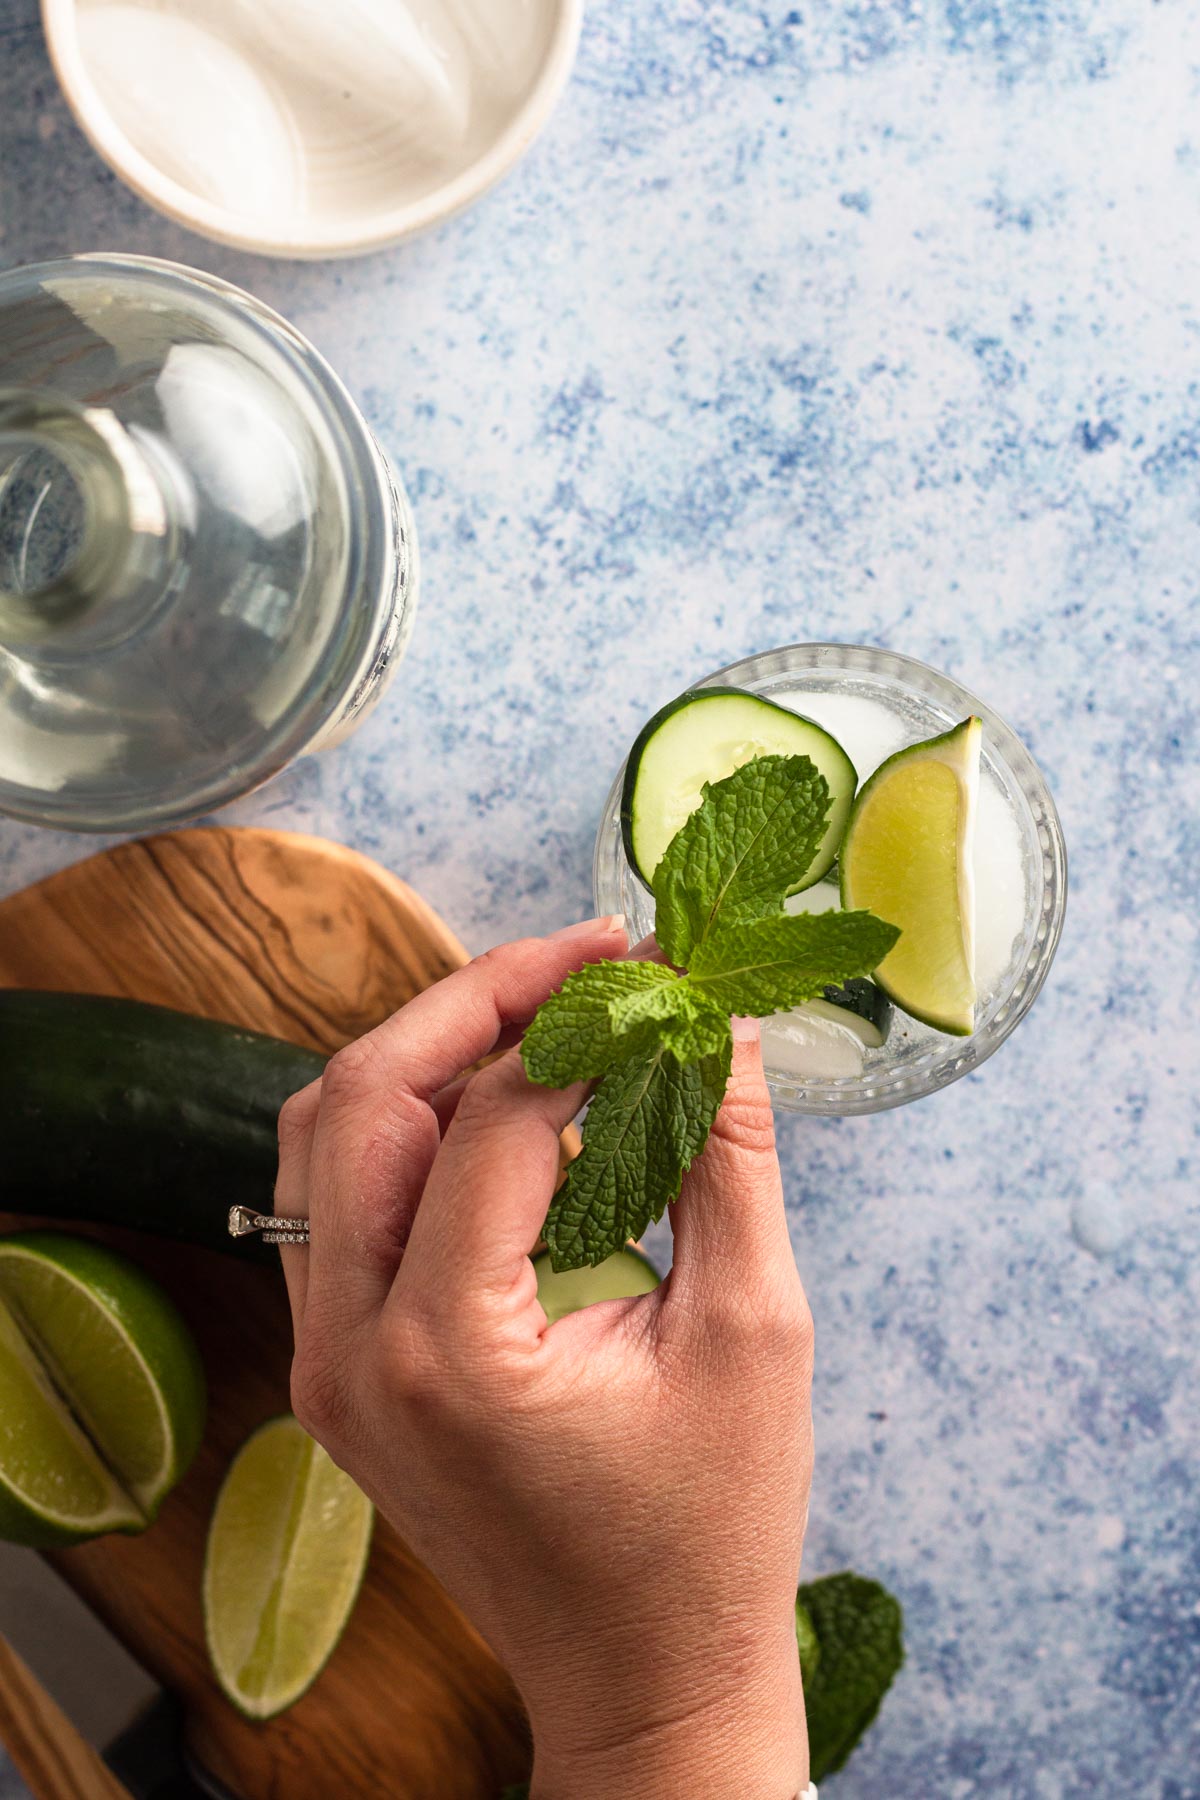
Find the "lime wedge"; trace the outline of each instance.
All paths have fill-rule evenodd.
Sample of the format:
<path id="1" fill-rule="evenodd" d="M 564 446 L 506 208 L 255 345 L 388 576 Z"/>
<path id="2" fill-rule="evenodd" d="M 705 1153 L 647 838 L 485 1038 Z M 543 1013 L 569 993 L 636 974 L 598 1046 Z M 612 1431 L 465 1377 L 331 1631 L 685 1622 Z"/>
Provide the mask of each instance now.
<path id="1" fill-rule="evenodd" d="M 189 1332 L 165 1294 L 137 1267 L 98 1243 L 49 1232 L 23 1232 L 0 1238 L 0 1537 L 45 1548 L 116 1530 L 139 1531 L 148 1524 L 198 1448 L 205 1412 L 203 1371 Z"/>
<path id="2" fill-rule="evenodd" d="M 598 1265 L 556 1273 L 552 1269 L 548 1250 L 540 1252 L 532 1259 L 537 1278 L 537 1296 L 550 1324 L 586 1307 L 604 1300 L 638 1296 L 651 1292 L 660 1284 L 661 1278 L 651 1261 L 630 1244 Z"/>
<path id="3" fill-rule="evenodd" d="M 903 935 L 872 977 L 898 1005 L 917 1019 L 952 1035 L 968 1035 L 973 1031 L 975 1000 L 973 843 L 983 725 L 973 717 L 946 734 L 902 750 L 883 763 L 859 793 L 852 810 L 840 857 L 841 898 L 847 908 L 867 908 L 900 928 Z"/>
<path id="4" fill-rule="evenodd" d="M 255 1719 L 270 1718 L 295 1702 L 315 1680 L 335 1648 L 353 1608 L 366 1567 L 374 1509 L 356 1485 L 307 1434 L 293 1416 L 286 1415 L 266 1423 L 242 1446 L 224 1479 L 209 1530 L 203 1581 L 203 1600 L 208 1647 L 216 1675 L 225 1693 L 242 1712 Z"/>

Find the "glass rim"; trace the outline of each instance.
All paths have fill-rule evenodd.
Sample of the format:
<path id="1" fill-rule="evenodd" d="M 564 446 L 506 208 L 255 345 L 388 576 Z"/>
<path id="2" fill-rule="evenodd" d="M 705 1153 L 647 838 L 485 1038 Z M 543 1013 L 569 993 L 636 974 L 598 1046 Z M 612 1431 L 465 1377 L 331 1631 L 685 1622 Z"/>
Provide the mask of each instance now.
<path id="1" fill-rule="evenodd" d="M 983 721 L 987 747 L 1008 772 L 1030 811 L 1040 855 L 1040 892 L 1036 880 L 1026 919 L 1036 921 L 1025 957 L 1014 964 L 981 1027 L 969 1038 L 941 1036 L 913 1063 L 851 1077 L 801 1079 L 767 1072 L 772 1097 L 779 1110 L 820 1117 L 861 1116 L 887 1110 L 937 1092 L 978 1068 L 998 1050 L 1029 1011 L 1045 983 L 1062 935 L 1068 886 L 1067 855 L 1059 814 L 1045 778 L 1032 754 L 1006 720 L 953 677 L 916 658 L 877 646 L 824 641 L 783 645 L 732 661 L 690 685 L 683 693 L 723 684 L 765 691 L 750 684 L 826 666 L 840 673 L 901 677 L 929 698 L 962 707 L 962 717 L 974 714 Z M 593 895 L 597 915 L 621 911 L 625 876 L 649 895 L 625 854 L 620 821 L 621 796 L 629 756 L 624 757 L 605 801 L 593 855 Z"/>

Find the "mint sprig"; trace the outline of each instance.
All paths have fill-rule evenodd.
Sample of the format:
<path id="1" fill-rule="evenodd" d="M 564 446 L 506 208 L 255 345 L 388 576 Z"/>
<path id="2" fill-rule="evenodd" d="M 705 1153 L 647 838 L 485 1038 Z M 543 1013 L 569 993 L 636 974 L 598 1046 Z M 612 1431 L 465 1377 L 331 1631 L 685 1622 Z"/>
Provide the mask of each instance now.
<path id="1" fill-rule="evenodd" d="M 899 936 L 898 930 L 867 911 L 831 911 L 827 913 L 790 916 L 785 914 L 726 925 L 696 947 L 686 979 L 687 985 L 708 1002 L 727 1012 L 761 1017 L 789 1009 L 821 995 L 826 985 L 869 974 L 889 952 Z M 840 973 L 831 978 L 828 971 L 836 966 Z"/>
<path id="2" fill-rule="evenodd" d="M 650 1057 L 632 1059 L 605 1077 L 590 1105 L 585 1126 L 585 1144 L 553 1202 L 543 1231 L 554 1270 L 602 1262 L 631 1238 L 637 1237 L 679 1194 L 683 1173 L 702 1149 L 723 1097 L 730 1069 L 732 1043 L 727 1019 L 723 1050 L 694 1062 L 680 1062 L 663 1046 Z"/>
<path id="3" fill-rule="evenodd" d="M 578 1080 L 595 1080 L 630 1058 L 657 1048 L 658 1032 L 652 1016 L 647 1031 L 640 1033 L 638 1006 L 675 981 L 674 971 L 654 962 L 593 962 L 568 977 L 562 988 L 539 1011 L 524 1035 L 522 1054 L 527 1075 L 540 1086 L 565 1087 Z"/>
<path id="4" fill-rule="evenodd" d="M 887 1691 L 904 1662 L 903 1617 L 899 1601 L 880 1584 L 846 1570 L 799 1587 L 797 1598 L 797 1620 L 804 1685 L 812 1780 L 819 1781 L 841 1769 L 878 1712 Z M 810 1640 L 806 1660 L 804 1623 Z"/>
<path id="5" fill-rule="evenodd" d="M 656 937 L 665 956 L 678 967 L 690 967 L 690 954 L 718 925 L 779 912 L 783 899 L 798 888 L 824 837 L 831 798 L 825 779 L 808 757 L 770 755 L 751 760 L 726 779 L 703 788 L 703 802 L 687 819 L 666 850 L 652 878 L 656 906 Z"/>
<path id="6" fill-rule="evenodd" d="M 670 1049 L 677 1062 L 689 1062 L 719 1050 L 728 1035 L 728 1015 L 700 992 L 683 993 L 677 973 L 659 962 L 600 962 L 589 964 L 567 978 L 562 988 L 541 1008 L 525 1034 L 522 1052 L 527 1075 L 538 1084 L 562 1088 L 576 1081 L 598 1079 L 625 1062 L 652 1055 L 661 1046 Z"/>
<path id="7" fill-rule="evenodd" d="M 732 1060 L 731 1014 L 765 1017 L 819 996 L 825 988 L 871 972 L 893 947 L 900 932 L 867 911 L 788 916 L 782 904 L 800 885 L 823 840 L 830 803 L 828 785 L 809 757 L 765 756 L 704 788 L 701 802 L 673 839 L 653 876 L 657 942 L 674 967 L 643 961 L 587 964 L 541 1007 L 525 1036 L 522 1053 L 529 1079 L 552 1088 L 600 1080 L 583 1125 L 583 1146 L 552 1203 L 543 1232 L 556 1272 L 601 1262 L 645 1229 L 679 1194 L 684 1172 L 703 1147 L 723 1097 Z"/>

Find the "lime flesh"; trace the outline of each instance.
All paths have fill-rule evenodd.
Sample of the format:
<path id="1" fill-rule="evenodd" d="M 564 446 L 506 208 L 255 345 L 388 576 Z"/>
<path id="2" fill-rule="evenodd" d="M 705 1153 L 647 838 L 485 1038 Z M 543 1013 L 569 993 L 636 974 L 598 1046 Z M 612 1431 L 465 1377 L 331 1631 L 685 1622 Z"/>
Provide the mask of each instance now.
<path id="1" fill-rule="evenodd" d="M 975 1008 L 973 854 L 982 724 L 971 718 L 947 734 L 902 750 L 883 764 L 855 800 L 840 858 L 841 899 L 847 908 L 867 908 L 900 928 L 902 935 L 873 977 L 896 1003 L 915 1018 L 954 1036 L 972 1033 Z"/>
<path id="2" fill-rule="evenodd" d="M 145 1521 L 129 1494 L 123 1491 L 57 1393 L 7 1305 L 0 1306 L 0 1531 L 13 1541 L 51 1544 L 69 1540 L 77 1534 L 129 1528 Z"/>
<path id="3" fill-rule="evenodd" d="M 204 1612 L 210 1657 L 224 1692 L 245 1714 L 263 1720 L 287 1708 L 311 1685 L 333 1652 L 353 1608 L 367 1562 L 374 1510 L 362 1493 L 290 1415 L 268 1422 L 242 1447 L 225 1478 L 210 1527 L 204 1571 Z"/>
<path id="4" fill-rule="evenodd" d="M 204 1379 L 190 1334 L 164 1294 L 136 1267 L 99 1244 L 54 1233 L 29 1232 L 0 1239 L 0 1536 L 40 1546 L 71 1542 L 114 1529 L 139 1530 L 148 1523 L 197 1447 L 204 1419 Z"/>

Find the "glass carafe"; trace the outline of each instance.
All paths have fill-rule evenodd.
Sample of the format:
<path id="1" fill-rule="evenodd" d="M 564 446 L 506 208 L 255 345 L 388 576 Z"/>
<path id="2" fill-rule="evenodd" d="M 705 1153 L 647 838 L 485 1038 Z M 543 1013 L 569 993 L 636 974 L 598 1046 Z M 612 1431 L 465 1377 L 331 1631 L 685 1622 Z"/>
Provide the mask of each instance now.
<path id="1" fill-rule="evenodd" d="M 407 500 L 359 412 L 331 370 L 302 337 L 269 309 L 221 280 L 151 259 L 99 255 L 31 266 L 0 275 L 0 811 L 48 825 L 99 832 L 159 827 L 195 817 L 257 786 L 298 754 L 325 746 L 351 728 L 380 693 L 402 652 L 416 601 L 418 552 Z"/>

